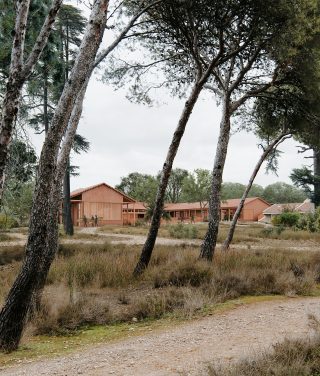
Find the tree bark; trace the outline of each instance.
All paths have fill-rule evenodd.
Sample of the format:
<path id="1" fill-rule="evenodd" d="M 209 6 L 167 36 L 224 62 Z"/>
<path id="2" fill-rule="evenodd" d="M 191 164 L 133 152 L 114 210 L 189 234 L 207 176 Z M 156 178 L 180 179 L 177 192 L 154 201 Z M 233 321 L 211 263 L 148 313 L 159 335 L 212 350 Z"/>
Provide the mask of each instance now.
<path id="1" fill-rule="evenodd" d="M 315 149 L 313 149 L 313 153 L 314 171 L 315 180 L 314 189 L 314 194 L 313 201 L 316 207 L 320 206 L 320 151 Z"/>
<path id="2" fill-rule="evenodd" d="M 44 89 L 43 96 L 43 106 L 44 124 L 45 134 L 49 133 L 48 132 L 49 126 L 48 107 L 48 73 L 46 69 L 45 68 L 44 77 L 44 84 L 43 91 Z"/>
<path id="3" fill-rule="evenodd" d="M 217 241 L 220 218 L 220 213 L 221 199 L 220 195 L 222 182 L 223 173 L 228 147 L 230 135 L 230 121 L 232 113 L 231 108 L 230 97 L 226 94 L 223 99 L 223 110 L 217 149 L 215 159 L 212 176 L 211 193 L 209 201 L 209 218 L 208 229 L 201 247 L 199 258 L 205 259 L 209 261 L 212 261 Z"/>
<path id="4" fill-rule="evenodd" d="M 67 235 L 72 236 L 73 236 L 74 232 L 74 229 L 72 219 L 71 209 L 71 205 L 70 178 L 70 160 L 68 157 L 68 161 L 64 176 L 63 189 L 63 220 L 64 230 Z"/>
<path id="5" fill-rule="evenodd" d="M 54 256 L 50 259 L 48 252 L 51 242 L 57 244 L 54 227 L 51 223 L 56 216 L 52 209 L 51 203 L 57 186 L 52 184 L 52 177 L 56 175 L 57 160 L 60 144 L 67 127 L 77 96 L 83 85 L 92 71 L 92 66 L 105 29 L 107 14 L 108 0 L 96 0 L 94 4 L 80 48 L 79 52 L 68 81 L 59 100 L 52 122 L 45 140 L 41 154 L 33 204 L 30 219 L 29 235 L 26 247 L 26 258 L 15 282 L 8 295 L 0 314 L 0 350 L 11 351 L 17 348 L 32 304 L 32 299 L 39 286 L 40 281 L 44 278 L 43 272 L 48 271 Z"/>
<path id="6" fill-rule="evenodd" d="M 148 235 L 141 252 L 140 258 L 134 270 L 134 275 L 137 276 L 141 274 L 147 267 L 150 261 L 160 225 L 164 202 L 165 194 L 174 159 L 176 155 L 188 121 L 204 84 L 204 82 L 197 80 L 188 99 L 185 103 L 184 108 L 171 142 L 161 174 L 159 186 L 157 192 L 154 210 Z"/>
<path id="7" fill-rule="evenodd" d="M 260 158 L 253 171 L 245 190 L 243 194 L 237 209 L 234 215 L 229 231 L 225 240 L 222 246 L 222 251 L 227 251 L 233 239 L 234 234 L 237 222 L 239 218 L 244 205 L 246 199 L 249 193 L 257 174 L 260 170 L 261 166 L 266 159 L 274 148 L 286 138 L 287 138 L 285 133 L 283 133 L 273 141 L 265 150 L 262 154 Z"/>
<path id="8" fill-rule="evenodd" d="M 59 234 L 58 223 L 59 207 L 61 202 L 61 198 L 60 194 L 64 175 L 69 161 L 69 157 L 72 147 L 73 142 L 81 116 L 83 108 L 83 103 L 85 94 L 89 81 L 90 76 L 88 76 L 87 80 L 79 93 L 70 118 L 69 124 L 58 159 L 55 178 L 52 184 L 52 193 L 49 204 L 50 206 L 50 218 L 48 222 L 48 230 L 50 241 L 47 245 L 45 252 L 46 255 L 41 270 L 39 267 L 39 280 L 33 296 L 31 311 L 38 311 L 40 308 L 41 299 L 43 290 L 49 270 L 58 249 L 59 243 Z"/>

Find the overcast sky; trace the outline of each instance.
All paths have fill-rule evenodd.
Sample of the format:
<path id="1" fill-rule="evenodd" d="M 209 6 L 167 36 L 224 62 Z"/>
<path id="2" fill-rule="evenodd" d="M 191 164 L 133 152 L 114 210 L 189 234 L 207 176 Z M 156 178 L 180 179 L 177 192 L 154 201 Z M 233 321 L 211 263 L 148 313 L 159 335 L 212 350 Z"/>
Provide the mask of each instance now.
<path id="1" fill-rule="evenodd" d="M 95 75 L 92 79 L 85 99 L 83 116 L 79 126 L 79 133 L 87 138 L 91 145 L 89 153 L 80 155 L 73 155 L 71 164 L 80 166 L 80 177 L 72 178 L 71 185 L 72 189 L 104 182 L 114 186 L 120 182 L 121 177 L 135 171 L 143 173 L 156 174 L 162 167 L 173 132 L 177 123 L 185 101 L 170 97 L 166 91 L 160 89 L 156 94 L 159 101 L 166 104 L 155 106 L 151 108 L 144 105 L 132 104 L 125 97 L 125 91 L 116 91 L 111 87 L 100 82 Z M 173 167 L 185 168 L 190 171 L 198 168 L 212 169 L 219 130 L 220 110 L 213 99 L 208 95 L 202 95 L 195 108 L 190 120 Z M 224 181 L 229 181 L 246 183 L 262 151 L 257 147 L 258 141 L 253 135 L 245 132 L 235 133 L 231 138 L 224 174 Z M 280 160 L 278 175 L 266 175 L 263 167 L 256 179 L 256 183 L 264 186 L 277 181 L 284 181 L 290 183 L 289 174 L 292 169 L 306 163 L 302 156 L 297 154 L 296 142 L 288 140 L 279 148 L 284 152 Z M 41 136 L 33 137 L 33 141 L 39 151 L 42 140 Z"/>
<path id="2" fill-rule="evenodd" d="M 80 124 L 79 133 L 86 137 L 91 143 L 90 151 L 87 155 L 73 156 L 72 163 L 80 166 L 80 177 L 72 179 L 72 188 L 81 187 L 105 181 L 109 184 L 114 185 L 118 184 L 122 176 L 134 171 L 145 173 L 156 174 L 161 168 L 164 161 L 170 141 L 184 104 L 183 100 L 173 99 L 165 91 L 157 95 L 168 104 L 150 108 L 143 105 L 132 104 L 125 97 L 125 91 L 116 91 L 96 80 L 93 80 L 87 93 L 84 108 L 84 114 Z M 175 161 L 174 167 L 184 168 L 191 171 L 197 168 L 212 169 L 219 130 L 220 111 L 217 107 L 215 101 L 205 94 L 199 101 L 192 115 Z M 232 135 L 224 175 L 224 181 L 230 181 L 246 183 L 261 152 L 257 146 L 258 140 L 251 134 L 240 132 Z M 288 141 L 279 148 L 285 152 L 280 159 L 279 172 L 279 177 L 272 175 L 266 175 L 263 168 L 255 182 L 264 186 L 280 180 L 290 182 L 288 175 L 293 168 L 305 163 L 302 156 L 297 154 L 296 144 L 292 141 Z"/>

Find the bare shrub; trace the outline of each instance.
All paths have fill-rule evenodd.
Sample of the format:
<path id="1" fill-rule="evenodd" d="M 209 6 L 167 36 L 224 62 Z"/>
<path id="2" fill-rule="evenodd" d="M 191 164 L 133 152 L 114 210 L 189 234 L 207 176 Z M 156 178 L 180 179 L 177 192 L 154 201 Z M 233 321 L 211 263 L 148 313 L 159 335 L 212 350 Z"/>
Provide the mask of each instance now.
<path id="1" fill-rule="evenodd" d="M 198 249 L 189 245 L 181 246 L 157 246 L 150 267 L 139 279 L 132 279 L 132 271 L 139 254 L 140 246 L 112 245 L 107 244 L 69 244 L 63 246 L 50 271 L 45 291 L 42 311 L 32 320 L 36 333 L 58 333 L 71 332 L 84 325 L 132 321 L 133 317 L 139 320 L 148 319 L 155 319 L 169 314 L 184 317 L 190 317 L 198 311 L 224 301 L 246 295 L 280 294 L 285 295 L 307 295 L 313 293 L 319 277 L 320 263 L 320 256 L 310 252 L 292 252 L 280 249 L 255 251 L 253 245 L 251 250 L 234 251 L 226 253 L 216 253 L 213 264 L 197 260 Z M 0 268 L 0 299 L 3 300 L 20 266 L 20 262 L 13 262 Z M 293 265 L 304 271 L 298 273 L 293 271 Z"/>
<path id="2" fill-rule="evenodd" d="M 318 376 L 320 373 L 320 337 L 318 336 L 312 340 L 298 341 L 300 340 L 286 340 L 283 342 L 275 345 L 272 353 L 265 353 L 252 359 L 245 360 L 235 365 L 225 368 L 210 366 L 206 374 L 209 376 L 284 376 Z"/>

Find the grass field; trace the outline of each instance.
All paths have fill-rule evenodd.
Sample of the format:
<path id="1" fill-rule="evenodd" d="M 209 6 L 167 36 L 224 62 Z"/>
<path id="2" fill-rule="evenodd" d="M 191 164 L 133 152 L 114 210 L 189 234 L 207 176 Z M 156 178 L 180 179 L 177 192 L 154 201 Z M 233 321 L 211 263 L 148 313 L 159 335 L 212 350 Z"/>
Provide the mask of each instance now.
<path id="1" fill-rule="evenodd" d="M 200 315 L 204 315 L 227 302 L 251 296 L 255 299 L 266 296 L 310 296 L 319 295 L 320 271 L 320 256 L 319 252 L 305 250 L 297 252 L 286 249 L 287 240 L 298 246 L 308 241 L 316 245 L 319 235 L 285 230 L 280 234 L 268 231 L 262 226 L 238 226 L 236 236 L 236 243 L 246 245 L 242 250 L 234 250 L 224 254 L 217 252 L 213 263 L 209 264 L 198 260 L 199 247 L 182 244 L 178 246 L 156 246 L 150 266 L 143 276 L 138 279 L 131 277 L 142 246 L 120 244 L 116 245 L 107 242 L 101 243 L 101 236 L 77 233 L 72 244 L 62 244 L 50 271 L 43 297 L 42 308 L 29 324 L 27 331 L 28 341 L 41 347 L 38 341 L 60 347 L 63 338 L 71 344 L 89 328 L 100 333 L 98 328 L 110 328 L 112 336 L 107 329 L 102 329 L 106 336 L 117 337 L 117 330 L 122 333 L 128 325 L 143 325 L 160 320 L 184 320 Z M 14 245 L 0 248 L 0 303 L 1 305 L 19 270 L 24 250 L 22 246 Z M 125 228 L 109 227 L 103 229 L 104 233 L 139 234 L 146 233 L 147 228 Z M 265 244 L 267 238 L 272 240 L 273 248 L 265 249 L 254 249 L 257 244 Z M 164 226 L 160 232 L 160 236 L 171 236 L 175 232 Z M 227 226 L 220 226 L 220 240 L 227 233 Z M 198 237 L 207 230 L 205 225 L 198 225 Z M 243 374 L 230 370 L 223 370 L 228 375 Z M 216 375 L 217 370 L 210 369 L 210 375 Z M 89 243 L 82 242 L 91 239 Z"/>
<path id="2" fill-rule="evenodd" d="M 300 241 L 309 240 L 319 242 L 320 240 L 320 233 L 317 232 L 313 233 L 306 231 L 296 231 L 289 229 L 279 232 L 276 228 L 268 227 L 258 224 L 245 224 L 241 225 L 238 225 L 236 229 L 233 242 L 235 243 L 246 242 L 254 243 L 268 239 Z M 207 223 L 201 223 L 192 225 L 188 224 L 169 224 L 161 225 L 158 236 L 166 238 L 183 238 L 182 234 L 188 234 L 185 238 L 198 239 L 203 239 L 207 229 Z M 116 234 L 141 235 L 147 235 L 149 227 L 145 226 L 136 227 L 132 226 L 106 226 L 99 229 L 99 231 Z M 229 230 L 229 224 L 225 224 L 221 223 L 219 230 L 218 241 L 223 242 Z M 197 231 L 184 231 L 184 229 L 192 229 L 194 227 Z"/>

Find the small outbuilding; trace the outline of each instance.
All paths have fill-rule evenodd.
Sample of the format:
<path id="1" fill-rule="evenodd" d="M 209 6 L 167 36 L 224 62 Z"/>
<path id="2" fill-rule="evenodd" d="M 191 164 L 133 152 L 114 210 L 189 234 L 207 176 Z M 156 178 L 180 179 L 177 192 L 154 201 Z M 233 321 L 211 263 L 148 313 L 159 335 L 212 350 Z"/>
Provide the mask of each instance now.
<path id="1" fill-rule="evenodd" d="M 292 203 L 274 204 L 272 205 L 268 208 L 263 211 L 263 216 L 260 221 L 266 223 L 271 223 L 273 218 L 281 214 L 282 212 L 287 211 L 296 212 L 302 214 L 314 213 L 315 209 L 315 205 L 308 199 L 301 203 Z"/>

